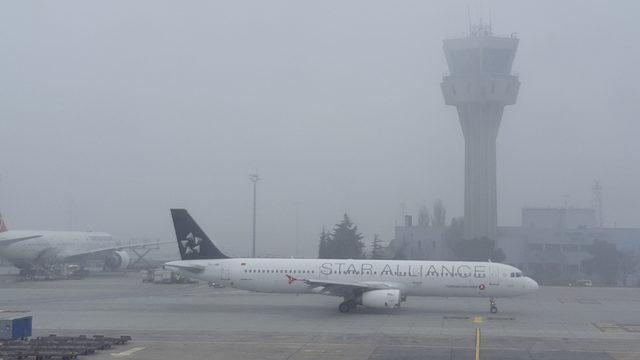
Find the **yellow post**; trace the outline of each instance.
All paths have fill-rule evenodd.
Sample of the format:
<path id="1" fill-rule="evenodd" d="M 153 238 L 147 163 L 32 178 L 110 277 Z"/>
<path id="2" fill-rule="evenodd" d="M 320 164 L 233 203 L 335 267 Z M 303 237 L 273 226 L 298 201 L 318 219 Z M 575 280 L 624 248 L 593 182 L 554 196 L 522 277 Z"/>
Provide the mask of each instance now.
<path id="1" fill-rule="evenodd" d="M 476 328 L 476 337 L 475 356 L 475 360 L 480 360 L 480 341 L 481 335 L 480 328 Z"/>

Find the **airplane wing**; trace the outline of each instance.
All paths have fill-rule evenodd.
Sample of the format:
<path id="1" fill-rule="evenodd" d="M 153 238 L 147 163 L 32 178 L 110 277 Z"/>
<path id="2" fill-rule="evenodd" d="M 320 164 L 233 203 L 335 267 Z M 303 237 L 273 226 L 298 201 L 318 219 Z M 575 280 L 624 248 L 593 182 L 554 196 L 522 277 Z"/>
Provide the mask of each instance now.
<path id="1" fill-rule="evenodd" d="M 58 252 L 58 257 L 62 258 L 66 258 L 85 255 L 99 254 L 100 253 L 110 251 L 116 251 L 128 249 L 143 249 L 159 245 L 168 244 L 175 244 L 174 240 L 169 242 L 161 242 L 145 243 L 133 244 L 118 246 L 112 246 L 100 248 L 80 249 L 82 248 L 65 248 Z"/>
<path id="2" fill-rule="evenodd" d="M 179 270 L 186 270 L 195 273 L 200 273 L 204 272 L 205 268 L 204 266 L 200 265 L 183 265 L 173 264 L 169 265 L 165 264 L 166 267 L 173 267 L 178 269 Z"/>
<path id="3" fill-rule="evenodd" d="M 31 236 L 26 236 L 17 238 L 5 239 L 0 240 L 0 246 L 7 246 L 15 243 L 32 239 L 42 237 L 42 235 L 33 235 Z"/>
<path id="4" fill-rule="evenodd" d="M 352 294 L 354 289 L 363 292 L 381 289 L 398 289 L 397 284 L 385 282 L 346 282 L 310 279 L 293 279 L 293 281 L 297 280 L 302 281 L 314 289 L 313 291 L 320 294 L 335 296 L 347 296 Z"/>

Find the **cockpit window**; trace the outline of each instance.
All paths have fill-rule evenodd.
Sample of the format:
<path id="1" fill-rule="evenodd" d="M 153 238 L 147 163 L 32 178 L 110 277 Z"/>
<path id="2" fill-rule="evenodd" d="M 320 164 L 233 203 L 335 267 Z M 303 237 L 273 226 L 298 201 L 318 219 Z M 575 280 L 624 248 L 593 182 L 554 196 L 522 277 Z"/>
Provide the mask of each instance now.
<path id="1" fill-rule="evenodd" d="M 520 272 L 514 272 L 510 274 L 511 276 L 511 278 L 518 277 L 522 277 L 522 273 Z"/>

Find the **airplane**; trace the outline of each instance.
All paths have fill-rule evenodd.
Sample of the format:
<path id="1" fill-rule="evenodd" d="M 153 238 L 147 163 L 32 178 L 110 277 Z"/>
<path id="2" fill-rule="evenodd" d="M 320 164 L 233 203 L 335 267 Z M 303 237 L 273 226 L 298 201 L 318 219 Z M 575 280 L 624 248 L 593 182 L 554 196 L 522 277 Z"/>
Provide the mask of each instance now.
<path id="1" fill-rule="evenodd" d="M 51 278 L 60 278 L 60 270 L 54 267 L 62 263 L 84 264 L 87 256 L 96 255 L 104 258 L 104 268 L 113 271 L 126 268 L 132 263 L 130 255 L 125 249 L 141 248 L 147 245 L 155 245 L 159 243 L 128 245 L 124 245 L 113 239 L 111 235 L 101 232 L 53 231 L 40 231 L 8 230 L 2 215 L 0 213 L 0 257 L 20 270 L 20 276 L 27 280 L 32 279 L 37 275 L 42 274 Z"/>
<path id="2" fill-rule="evenodd" d="M 387 260 L 333 259 L 241 258 L 231 258 L 222 253 L 203 231 L 185 209 L 170 209 L 182 260 L 165 263 L 165 268 L 176 271 L 185 276 L 209 282 L 220 283 L 233 288 L 259 292 L 307 294 L 322 294 L 344 298 L 337 309 L 344 314 L 359 306 L 388 309 L 398 308 L 407 296 L 471 297 L 490 298 L 490 313 L 497 313 L 498 309 L 495 299 L 499 297 L 512 297 L 529 293 L 538 289 L 537 281 L 523 275 L 519 269 L 505 264 L 489 262 Z"/>

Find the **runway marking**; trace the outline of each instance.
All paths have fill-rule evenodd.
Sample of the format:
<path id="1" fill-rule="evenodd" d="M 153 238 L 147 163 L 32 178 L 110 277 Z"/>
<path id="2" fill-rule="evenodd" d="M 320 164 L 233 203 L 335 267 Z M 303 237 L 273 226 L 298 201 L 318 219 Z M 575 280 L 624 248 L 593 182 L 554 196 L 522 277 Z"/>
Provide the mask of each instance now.
<path id="1" fill-rule="evenodd" d="M 591 323 L 602 332 L 619 332 L 640 333 L 640 324 L 626 324 L 604 323 Z"/>
<path id="2" fill-rule="evenodd" d="M 600 323 L 592 323 L 596 328 L 602 332 L 620 332 L 625 331 L 624 327 L 619 325 L 620 324 Z"/>
<path id="3" fill-rule="evenodd" d="M 595 299 L 587 298 L 577 298 L 576 301 L 581 304 L 589 304 L 600 305 L 602 304 L 599 300 Z"/>
<path id="4" fill-rule="evenodd" d="M 135 347 L 125 351 L 118 353 L 111 353 L 111 356 L 118 358 L 122 357 L 129 356 L 137 352 L 145 349 L 147 347 L 143 347 L 141 346 L 139 347 Z"/>
<path id="5" fill-rule="evenodd" d="M 640 332 L 640 324 L 621 324 L 625 331 L 630 332 Z"/>
<path id="6" fill-rule="evenodd" d="M 210 341 L 206 340 L 200 341 L 161 340 L 147 340 L 136 338 L 136 342 L 151 343 L 199 344 L 216 345 L 262 345 L 285 346 L 302 346 L 296 353 L 305 346 L 309 344 L 308 342 L 282 342 L 274 343 L 250 341 L 222 341 L 214 340 Z M 474 346 L 460 346 L 428 345 L 405 344 L 401 345 L 388 344 L 384 344 L 385 347 L 392 348 L 432 349 L 474 350 Z M 640 354 L 640 352 L 628 351 L 602 350 L 559 349 L 547 349 L 541 351 L 552 353 L 562 352 L 579 353 L 590 353 L 599 352 L 636 355 Z M 518 351 L 527 351 L 522 348 L 510 347 L 483 346 L 483 350 Z M 329 343 L 314 343 L 315 345 L 336 346 L 349 346 L 349 344 L 328 342 Z"/>
<path id="7" fill-rule="evenodd" d="M 479 316 L 475 316 L 473 320 L 471 321 L 475 324 L 481 324 L 485 321 L 484 318 L 485 317 Z"/>

